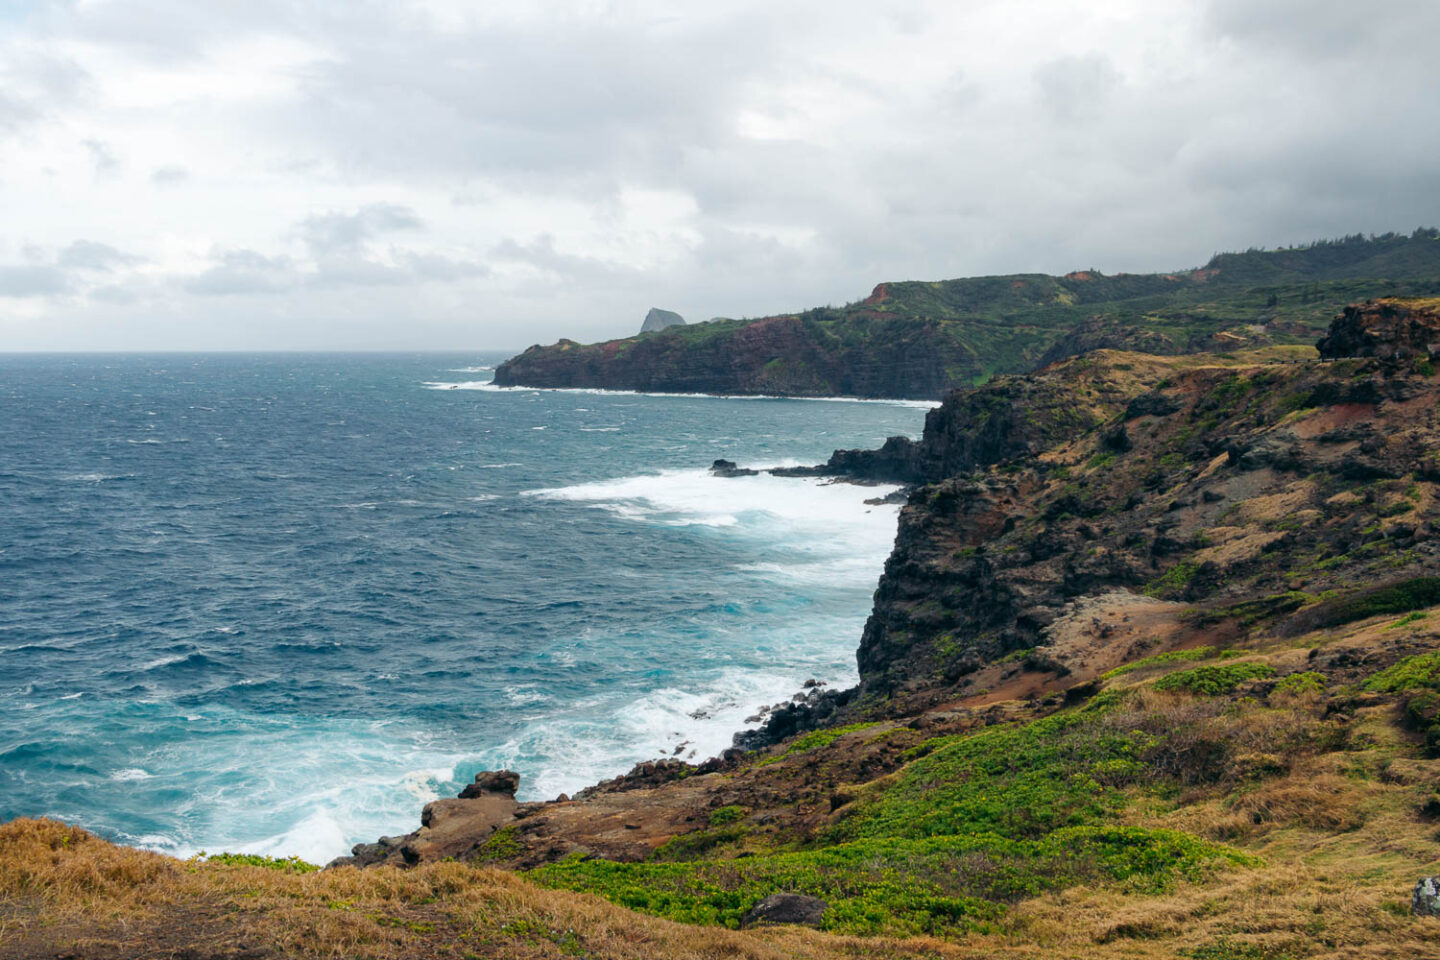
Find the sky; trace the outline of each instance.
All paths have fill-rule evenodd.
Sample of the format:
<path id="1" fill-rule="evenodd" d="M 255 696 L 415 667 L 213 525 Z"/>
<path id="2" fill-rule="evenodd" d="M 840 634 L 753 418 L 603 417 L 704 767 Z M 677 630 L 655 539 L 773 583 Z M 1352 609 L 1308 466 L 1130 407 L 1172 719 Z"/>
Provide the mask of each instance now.
<path id="1" fill-rule="evenodd" d="M 862 299 L 879 281 L 1093 268 L 1109 273 L 1197 267 L 1214 252 L 1440 224 L 1440 5 L 1430 0 L 822 0 L 461 3 L 457 0 L 0 0 L 0 350 L 512 349 L 565 337 L 586 341 L 633 334 L 652 305 L 693 319 L 771 314 Z"/>

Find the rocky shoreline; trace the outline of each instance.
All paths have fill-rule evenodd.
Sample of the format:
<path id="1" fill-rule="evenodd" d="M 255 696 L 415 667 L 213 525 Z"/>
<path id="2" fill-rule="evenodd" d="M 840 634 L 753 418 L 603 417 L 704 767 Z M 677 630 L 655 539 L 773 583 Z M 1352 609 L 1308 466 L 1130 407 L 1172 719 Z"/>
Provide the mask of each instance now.
<path id="1" fill-rule="evenodd" d="M 601 877 L 625 864 L 722 864 L 836 843 L 938 744 L 978 742 L 984 730 L 1018 730 L 1139 695 L 1116 679 L 1148 666 L 1220 659 L 1190 673 L 1221 678 L 1238 711 L 1248 702 L 1280 710 L 1291 687 L 1353 689 L 1440 647 L 1440 643 L 1362 626 L 1370 611 L 1416 611 L 1440 601 L 1440 511 L 1440 382 L 1430 365 L 1431 343 L 1440 343 L 1440 310 L 1426 304 L 1384 301 L 1356 306 L 1335 320 L 1323 348 L 1330 356 L 1205 359 L 1100 351 L 951 395 L 929 415 L 922 439 L 893 438 L 877 451 L 838 451 L 824 464 L 763 472 L 864 484 L 902 484 L 903 511 L 857 654 L 861 679 L 855 688 L 831 691 L 818 682 L 749 718 L 761 726 L 736 734 L 733 747 L 696 765 L 671 757 L 641 763 L 628 773 L 550 802 L 517 803 L 518 773 L 486 770 L 456 798 L 426 804 L 418 830 L 357 847 L 330 867 L 404 867 L 456 860 L 566 876 L 593 862 Z M 1227 744 L 1205 747 L 1219 753 L 1165 759 L 1154 776 L 1230 789 L 1289 773 L 1296 760 Z M 827 900 L 755 900 L 736 921 L 829 924 Z M 1382 694 L 1345 694 L 1306 723 L 1394 708 Z M 1423 696 L 1404 707 L 1440 757 L 1440 716 Z M 716 476 L 742 478 L 762 472 L 720 459 L 710 467 Z"/>

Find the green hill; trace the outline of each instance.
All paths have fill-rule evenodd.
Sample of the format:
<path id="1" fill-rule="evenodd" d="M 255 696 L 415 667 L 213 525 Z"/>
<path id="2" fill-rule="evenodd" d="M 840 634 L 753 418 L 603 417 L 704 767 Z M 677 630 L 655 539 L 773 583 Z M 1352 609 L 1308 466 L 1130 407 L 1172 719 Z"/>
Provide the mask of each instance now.
<path id="1" fill-rule="evenodd" d="M 975 385 L 996 374 L 1024 372 L 1043 362 L 1101 347 L 1168 353 L 1213 352 L 1271 344 L 1311 343 L 1345 304 L 1381 296 L 1440 295 L 1440 230 L 1420 229 L 1409 235 L 1355 236 L 1290 248 L 1217 254 L 1202 268 L 1164 274 L 1105 274 L 1091 269 L 1058 276 L 1032 274 L 879 284 L 868 298 L 847 305 L 756 319 L 711 321 L 587 346 L 566 340 L 550 346 L 534 346 L 503 364 L 496 372 L 497 385 L 545 387 L 591 387 L 648 391 L 785 395 L 938 398 L 951 388 Z"/>

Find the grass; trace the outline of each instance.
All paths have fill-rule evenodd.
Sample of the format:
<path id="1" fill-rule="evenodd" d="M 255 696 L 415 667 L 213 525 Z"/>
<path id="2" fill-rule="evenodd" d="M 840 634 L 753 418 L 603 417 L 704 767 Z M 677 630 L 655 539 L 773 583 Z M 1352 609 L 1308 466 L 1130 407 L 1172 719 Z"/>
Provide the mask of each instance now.
<path id="1" fill-rule="evenodd" d="M 1182 650 L 1170 651 L 1150 656 L 1118 666 L 1102 674 L 1101 679 L 1112 679 L 1141 669 L 1181 662 L 1199 661 L 1215 658 L 1239 656 L 1238 651 L 1224 650 L 1208 645 Z"/>
<path id="2" fill-rule="evenodd" d="M 1273 676 L 1276 670 L 1268 664 L 1251 662 L 1199 667 L 1169 674 L 1156 681 L 1154 689 L 1164 691 L 1182 691 L 1192 694 L 1207 696 L 1217 696 L 1232 692 L 1241 684 L 1250 680 Z"/>
<path id="3" fill-rule="evenodd" d="M 1366 684 L 1368 690 L 1402 695 L 1402 710 L 1407 723 L 1424 737 L 1427 755 L 1440 758 L 1440 651 L 1412 656 L 1373 676 Z"/>
<path id="4" fill-rule="evenodd" d="M 808 752 L 828 746 L 840 737 L 876 726 L 879 722 L 858 722 L 852 724 L 836 727 L 819 729 L 802 735 L 791 742 L 783 753 L 760 760 L 757 765 L 764 766 L 778 762 L 781 758 L 795 754 Z"/>
<path id="5" fill-rule="evenodd" d="M 195 859 L 209 864 L 239 866 L 251 866 L 291 873 L 309 873 L 321 870 L 320 866 L 303 860 L 297 856 L 278 858 L 260 855 L 229 853 L 207 854 L 202 851 Z"/>

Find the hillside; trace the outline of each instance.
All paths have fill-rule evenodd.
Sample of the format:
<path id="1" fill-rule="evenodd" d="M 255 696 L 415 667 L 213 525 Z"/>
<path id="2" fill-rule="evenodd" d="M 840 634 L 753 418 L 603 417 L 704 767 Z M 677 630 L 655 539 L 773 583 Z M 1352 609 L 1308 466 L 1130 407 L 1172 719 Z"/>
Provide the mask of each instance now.
<path id="1" fill-rule="evenodd" d="M 978 384 L 993 375 L 1022 372 L 1069 355 L 1103 347 L 1169 354 L 1240 349 L 1265 344 L 1311 343 L 1345 303 L 1382 296 L 1440 295 L 1440 244 L 1435 230 L 1418 230 L 1410 236 L 1354 237 L 1287 250 L 1218 254 L 1202 268 L 1166 274 L 1108 276 L 1090 269 L 1057 277 L 1032 274 L 925 282 L 880 283 L 868 298 L 845 306 L 752 320 L 720 320 L 586 346 L 565 339 L 551 346 L 534 346 L 498 367 L 494 380 L 498 385 L 763 395 L 940 398 L 948 389 Z"/>
<path id="2" fill-rule="evenodd" d="M 0 956 L 693 957 L 1191 958 L 1195 960 L 1440 957 L 1440 918 L 1411 913 L 1415 881 L 1440 871 L 1440 385 L 1430 346 L 1440 349 L 1440 303 L 1385 300 L 1348 308 L 1329 328 L 1324 360 L 1310 346 L 1176 357 L 1104 350 L 951 394 L 910 449 L 892 442 L 887 455 L 837 454 L 830 472 L 905 471 L 913 484 L 858 652 L 861 682 L 853 691 L 809 692 L 774 710 L 767 728 L 705 764 L 658 760 L 568 799 L 516 804 L 514 774 L 485 773 L 458 798 L 428 804 L 416 832 L 356 847 L 355 856 L 324 871 L 225 857 L 186 863 L 118 847 L 54 822 L 19 821 L 0 830 Z M 792 925 L 738 929 L 769 896 L 816 897 L 815 931 Z"/>

